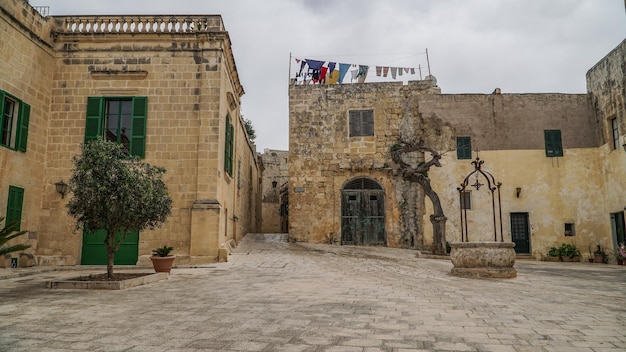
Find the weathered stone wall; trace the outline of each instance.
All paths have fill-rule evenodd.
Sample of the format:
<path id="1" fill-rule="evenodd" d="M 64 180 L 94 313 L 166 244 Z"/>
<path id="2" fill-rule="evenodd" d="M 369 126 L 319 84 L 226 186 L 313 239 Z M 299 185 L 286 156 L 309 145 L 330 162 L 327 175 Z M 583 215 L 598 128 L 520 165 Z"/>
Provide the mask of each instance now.
<path id="1" fill-rule="evenodd" d="M 50 26 L 47 19 L 43 18 L 24 0 L 7 0 L 0 5 L 0 70 L 0 89 L 31 106 L 27 146 L 26 152 L 16 151 L 0 146 L 0 217 L 6 217 L 9 186 L 24 188 L 24 196 L 21 229 L 29 232 L 10 243 L 29 243 L 32 247 L 27 252 L 35 252 L 39 245 L 38 240 L 40 232 L 47 225 L 39 223 L 39 210 L 42 198 L 46 149 L 46 142 L 48 137 L 49 109 L 51 99 L 50 88 L 55 65 L 54 52 L 49 41 Z M 4 258 L 0 258 L 0 267 L 5 266 Z M 12 255 L 17 258 L 18 253 Z"/>
<path id="2" fill-rule="evenodd" d="M 407 87 L 399 83 L 378 83 L 349 85 L 303 86 L 290 86 L 289 205 L 289 234 L 292 241 L 339 242 L 341 237 L 341 191 L 346 183 L 357 177 L 369 177 L 380 183 L 385 192 L 385 205 L 386 209 L 385 226 L 387 245 L 392 247 L 421 245 L 419 224 L 408 224 L 401 221 L 404 208 L 413 213 L 409 217 L 422 214 L 423 194 L 412 185 L 404 182 L 393 174 L 389 153 L 390 148 L 397 142 L 399 127 L 407 109 L 411 110 L 411 102 L 421 95 L 439 93 L 438 88 L 430 86 L 430 82 L 411 82 Z M 374 109 L 374 136 L 349 137 L 348 110 Z"/>
<path id="3" fill-rule="evenodd" d="M 473 159 L 478 154 L 486 163 L 484 168 L 488 170 L 502 183 L 503 230 L 506 239 L 511 239 L 510 212 L 528 212 L 531 231 L 530 236 L 531 253 L 538 257 L 546 253 L 550 247 L 572 242 L 583 250 L 605 240 L 608 223 L 604 219 L 603 199 L 604 194 L 597 191 L 602 182 L 598 154 L 599 142 L 595 133 L 594 114 L 587 94 L 463 94 L 456 95 L 425 96 L 420 103 L 420 110 L 423 116 L 440 118 L 454 126 L 457 136 L 471 136 Z M 433 169 L 429 175 L 442 200 L 444 209 L 448 217 L 447 236 L 449 241 L 459 241 L 461 236 L 458 193 L 456 189 L 466 175 L 474 169 L 470 160 L 457 160 L 455 150 L 443 156 L 441 169 Z M 468 212 L 470 240 L 493 240 L 493 225 L 491 201 L 483 187 L 478 193 L 472 187 L 472 210 Z M 549 129 L 561 129 L 564 157 L 546 157 L 543 131 Z M 575 223 L 576 237 L 565 237 L 564 231 L 564 223 Z M 432 236 L 431 227 L 425 227 L 425 236 L 430 240 Z M 430 202 L 426 202 L 426 215 L 432 213 Z M 514 191 L 518 187 L 522 188 L 521 196 L 517 198 Z"/>
<path id="4" fill-rule="evenodd" d="M 288 151 L 265 149 L 263 154 L 260 155 L 264 168 L 262 186 L 262 222 L 261 233 L 281 233 L 280 193 L 279 192 L 281 188 L 288 180 Z"/>
<path id="5" fill-rule="evenodd" d="M 626 156 L 622 147 L 626 142 L 626 93 L 625 89 L 626 63 L 626 40 L 624 40 L 592 68 L 587 73 L 587 88 L 590 95 L 596 115 L 597 130 L 601 140 L 599 169 L 603 171 L 604 180 L 598 188 L 606 196 L 603 202 L 606 221 L 610 220 L 608 214 L 624 212 L 626 204 L 624 200 L 626 193 L 626 184 L 623 179 L 626 172 Z M 619 140 L 617 149 L 613 145 L 611 119 L 617 119 Z M 603 247 L 617 250 L 618 244 L 614 237 L 597 243 Z M 606 233 L 612 233 L 610 228 Z"/>
<path id="6" fill-rule="evenodd" d="M 0 150 L 0 159 L 10 167 L 1 169 L 0 187 L 6 192 L 9 184 L 25 187 L 23 223 L 39 241 L 35 249 L 41 263 L 79 265 L 82 245 L 82 233 L 73 233 L 73 219 L 69 217 L 65 206 L 69 198 L 62 199 L 55 189 L 54 182 L 69 179 L 72 166 L 71 158 L 79 153 L 84 140 L 87 98 L 147 96 L 148 100 L 145 162 L 167 168 L 165 180 L 174 201 L 172 215 L 160 229 L 141 232 L 139 246 L 140 262 L 145 262 L 152 249 L 166 244 L 174 247 L 180 264 L 208 262 L 226 258 L 227 253 L 237 239 L 260 228 L 260 173 L 254 145 L 247 139 L 240 112 L 240 100 L 243 90 L 239 82 L 229 39 L 220 16 L 169 17 L 150 16 L 121 18 L 112 16 L 39 18 L 40 24 L 32 23 L 37 14 L 25 1 L 12 1 L 1 6 L 0 31 L 6 34 L 0 44 L 11 50 L 2 50 L 4 71 L 12 74 L 0 77 L 0 87 L 32 105 L 27 153 Z M 233 175 L 228 175 L 224 170 L 227 115 L 234 127 Z M 0 207 L 6 208 L 6 196 L 0 196 Z M 33 37 L 38 32 L 42 38 Z"/>
<path id="7" fill-rule="evenodd" d="M 510 213 L 528 211 L 531 231 L 531 253 L 539 258 L 552 246 L 573 242 L 584 251 L 591 245 L 605 242 L 609 231 L 606 213 L 602 205 L 604 194 L 597 191 L 603 188 L 593 110 L 587 95 L 565 94 L 467 94 L 457 95 L 423 94 L 437 91 L 422 90 L 418 84 L 403 86 L 395 83 L 333 86 L 295 86 L 290 89 L 290 235 L 294 240 L 324 242 L 330 237 L 340 238 L 341 207 L 340 194 L 344 183 L 357 176 L 368 176 L 383 184 L 387 201 L 386 228 L 389 246 L 412 246 L 427 248 L 432 242 L 432 228 L 428 217 L 433 213 L 431 201 L 425 199 L 419 186 L 402 181 L 390 165 L 389 148 L 400 138 L 421 138 L 430 146 L 444 153 L 441 168 L 432 168 L 429 173 L 433 188 L 438 192 L 447 218 L 448 241 L 460 241 L 459 206 L 457 187 L 472 169 L 471 160 L 456 160 L 454 136 L 471 136 L 473 150 L 480 150 L 480 157 L 488 162 L 485 167 L 502 183 L 503 227 L 505 238 L 510 239 Z M 475 241 L 493 240 L 493 219 L 490 197 L 479 192 L 473 192 L 473 208 L 469 213 L 470 238 Z M 375 109 L 375 137 L 347 137 L 347 111 L 351 109 Z M 545 129 L 561 129 L 565 157 L 546 157 L 544 135 Z M 576 236 L 565 238 L 564 223 L 574 223 Z M 523 191 L 518 199 L 515 194 L 516 186 Z"/>

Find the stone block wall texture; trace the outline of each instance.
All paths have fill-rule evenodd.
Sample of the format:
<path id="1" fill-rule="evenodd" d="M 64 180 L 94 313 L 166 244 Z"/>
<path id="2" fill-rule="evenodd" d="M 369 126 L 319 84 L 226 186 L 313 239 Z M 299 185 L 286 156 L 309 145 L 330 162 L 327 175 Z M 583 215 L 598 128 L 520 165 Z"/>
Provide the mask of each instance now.
<path id="1" fill-rule="evenodd" d="M 15 164 L 0 185 L 5 191 L 12 179 L 26 181 L 28 198 L 24 206 L 25 226 L 35 232 L 37 240 L 36 253 L 44 264 L 80 264 L 82 233 L 73 231 L 73 219 L 67 215 L 66 205 L 68 198 L 61 199 L 53 186 L 56 181 L 69 179 L 72 166 L 71 158 L 80 152 L 84 137 L 87 98 L 146 96 L 148 100 L 145 162 L 167 168 L 165 179 L 174 202 L 172 215 L 160 229 L 140 233 L 139 256 L 148 257 L 152 249 L 166 244 L 174 247 L 180 264 L 216 261 L 220 252 L 246 233 L 255 231 L 260 225 L 259 167 L 254 146 L 247 138 L 241 119 L 239 102 L 243 91 L 238 79 L 229 37 L 219 16 L 197 16 L 192 19 L 152 16 L 130 18 L 102 17 L 62 17 L 40 18 L 42 29 L 34 39 L 28 22 L 11 23 L 17 18 L 6 14 L 13 9 L 3 7 L 0 25 L 11 41 L 2 45 L 21 46 L 18 50 L 2 52 L 9 55 L 0 65 L 15 65 L 8 72 L 22 73 L 23 77 L 3 77 L 1 89 L 12 92 L 32 105 L 27 153 L 0 150 L 0 156 Z M 224 172 L 226 124 L 227 115 L 234 127 L 234 143 L 233 176 Z M 25 1 L 14 1 L 9 4 L 34 11 Z M 1 196 L 0 202 L 6 202 L 6 196 Z M 165 22 L 160 28 L 155 23 Z"/>
<path id="2" fill-rule="evenodd" d="M 591 98 L 593 108 L 596 114 L 596 129 L 602 144 L 600 148 L 601 162 L 599 166 L 602 171 L 603 181 L 598 190 L 603 190 L 606 196 L 604 204 L 606 212 L 605 216 L 608 220 L 609 214 L 623 213 L 626 208 L 625 196 L 626 192 L 626 184 L 623 179 L 626 172 L 626 154 L 622 145 L 626 143 L 626 93 L 625 89 L 626 65 L 626 40 L 624 40 L 587 72 L 587 89 Z M 616 120 L 618 130 L 617 134 L 618 138 L 617 149 L 613 144 L 612 118 Z M 616 250 L 618 245 L 617 241 L 603 241 L 599 243 L 605 248 Z"/>
<path id="3" fill-rule="evenodd" d="M 280 189 L 288 180 L 288 151 L 265 149 L 263 154 L 259 154 L 263 164 L 262 191 L 262 213 L 263 211 L 261 233 L 281 233 L 280 196 Z"/>
<path id="4" fill-rule="evenodd" d="M 432 168 L 429 174 L 433 187 L 438 192 L 447 218 L 448 241 L 460 241 L 460 213 L 457 187 L 472 169 L 471 160 L 458 160 L 455 151 L 455 136 L 471 136 L 473 151 L 478 150 L 486 168 L 502 183 L 502 225 L 505 239 L 510 240 L 510 213 L 522 212 L 529 213 L 531 254 L 539 258 L 552 246 L 574 242 L 584 253 L 590 245 L 609 245 L 611 240 L 609 217 L 610 209 L 604 206 L 607 196 L 620 189 L 605 183 L 602 149 L 594 109 L 588 94 L 439 94 L 437 89 L 411 82 L 405 86 L 397 83 L 361 84 L 338 86 L 294 86 L 290 88 L 290 236 L 293 240 L 324 242 L 330 235 L 340 239 L 341 208 L 340 197 L 343 186 L 348 180 L 361 176 L 373 178 L 383 185 L 387 202 L 385 226 L 388 246 L 411 246 L 426 248 L 432 243 L 432 228 L 428 217 L 433 213 L 431 202 L 417 188 L 412 190 L 402 183 L 389 156 L 389 148 L 401 138 L 420 136 L 429 145 L 444 153 L 441 168 Z M 493 241 L 493 220 L 490 194 L 472 193 L 472 210 L 468 211 L 470 241 Z M 374 109 L 374 137 L 348 137 L 348 111 L 352 109 Z M 561 129 L 564 157 L 545 157 L 544 130 Z M 576 236 L 565 237 L 564 223 L 574 223 Z M 522 189 L 520 197 L 515 195 L 517 186 Z"/>
<path id="5" fill-rule="evenodd" d="M 43 18 L 23 0 L 7 0 L 0 8 L 0 65 L 0 89 L 31 106 L 27 148 L 26 152 L 16 151 L 0 146 L 0 217 L 6 217 L 9 186 L 24 188 L 24 196 L 21 229 L 30 231 L 29 233 L 14 240 L 10 244 L 27 243 L 33 246 L 25 252 L 33 253 L 39 249 L 40 228 L 39 209 L 42 202 L 42 195 L 46 189 L 43 181 L 48 139 L 49 108 L 51 100 L 50 88 L 55 68 L 55 54 L 49 39 L 50 27 L 48 19 Z M 18 253 L 12 253 L 13 257 L 17 259 Z"/>

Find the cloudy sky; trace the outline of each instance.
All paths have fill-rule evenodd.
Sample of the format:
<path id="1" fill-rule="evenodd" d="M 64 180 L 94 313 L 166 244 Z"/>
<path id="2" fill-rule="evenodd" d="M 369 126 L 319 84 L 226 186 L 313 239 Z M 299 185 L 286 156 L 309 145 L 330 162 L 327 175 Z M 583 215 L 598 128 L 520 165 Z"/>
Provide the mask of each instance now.
<path id="1" fill-rule="evenodd" d="M 505 93 L 539 93 L 544 92 L 585 93 L 585 72 L 623 40 L 626 33 L 625 3 L 621 0 L 311 0 L 118 0 L 96 1 L 74 0 L 30 0 L 33 6 L 50 6 L 50 15 L 159 14 L 221 14 L 231 38 L 240 78 L 246 92 L 242 99 L 242 114 L 252 121 L 257 132 L 257 150 L 261 152 L 266 148 L 286 150 L 288 146 L 288 80 L 291 61 L 291 74 L 295 72 L 295 57 L 376 66 L 420 67 L 427 74 L 426 48 L 429 54 L 431 72 L 437 79 L 443 93 L 491 93 L 497 86 Z M 376 80 L 375 71 L 372 67 L 368 80 Z M 417 75 L 403 78 L 418 79 Z"/>

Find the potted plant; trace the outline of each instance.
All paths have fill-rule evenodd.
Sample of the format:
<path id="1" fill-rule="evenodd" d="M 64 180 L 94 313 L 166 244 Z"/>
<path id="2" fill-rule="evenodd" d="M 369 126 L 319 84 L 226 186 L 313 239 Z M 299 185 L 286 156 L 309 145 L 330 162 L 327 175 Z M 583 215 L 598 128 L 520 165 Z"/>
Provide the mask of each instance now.
<path id="1" fill-rule="evenodd" d="M 562 244 L 559 248 L 559 250 L 561 257 L 564 262 L 577 262 L 579 261 L 580 251 L 574 244 Z"/>
<path id="2" fill-rule="evenodd" d="M 549 261 L 556 262 L 561 260 L 560 256 L 560 252 L 558 248 L 554 247 L 550 247 L 550 248 L 547 254 L 547 257 L 544 257 L 544 261 Z"/>
<path id="3" fill-rule="evenodd" d="M 605 261 L 606 253 L 603 249 L 602 250 L 600 245 L 597 245 L 597 249 L 594 252 L 594 262 L 597 263 L 604 263 Z"/>
<path id="4" fill-rule="evenodd" d="M 620 265 L 624 265 L 624 260 L 626 260 L 626 246 L 624 242 L 623 242 L 619 244 L 618 252 L 617 250 L 616 255 L 617 264 Z"/>
<path id="5" fill-rule="evenodd" d="M 173 263 L 175 259 L 175 256 L 169 254 L 173 249 L 173 247 L 165 246 L 158 248 L 154 249 L 151 258 L 155 271 L 156 272 L 165 272 L 170 273 Z"/>

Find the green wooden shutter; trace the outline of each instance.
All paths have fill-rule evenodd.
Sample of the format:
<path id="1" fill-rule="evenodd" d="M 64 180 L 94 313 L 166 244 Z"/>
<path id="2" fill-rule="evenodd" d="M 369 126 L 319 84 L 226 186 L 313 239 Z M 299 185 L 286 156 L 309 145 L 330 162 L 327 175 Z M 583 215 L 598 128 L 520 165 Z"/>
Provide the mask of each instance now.
<path id="1" fill-rule="evenodd" d="M 20 107 L 19 125 L 17 133 L 17 150 L 25 152 L 27 148 L 27 142 L 29 121 L 30 111 L 30 105 L 25 103 L 21 102 Z"/>
<path id="2" fill-rule="evenodd" d="M 471 159 L 471 137 L 458 137 L 456 138 L 457 150 L 457 159 L 461 160 L 464 159 Z"/>
<path id="3" fill-rule="evenodd" d="M 561 137 L 561 130 L 544 130 L 545 150 L 547 157 L 554 157 L 563 156 L 562 142 Z"/>
<path id="4" fill-rule="evenodd" d="M 131 131 L 130 154 L 141 158 L 145 158 L 146 134 L 147 102 L 147 97 L 133 97 L 132 102 L 132 124 Z"/>
<path id="5" fill-rule="evenodd" d="M 14 222 L 18 222 L 18 232 L 20 228 L 23 202 L 24 194 L 24 189 L 17 187 L 13 186 L 9 186 L 9 191 L 6 217 L 5 226 Z"/>
<path id="6" fill-rule="evenodd" d="M 372 110 L 365 110 L 361 112 L 362 124 L 362 135 L 365 136 L 374 136 L 374 111 Z"/>
<path id="7" fill-rule="evenodd" d="M 226 132 L 225 137 L 225 154 L 224 169 L 228 174 L 228 175 L 232 176 L 233 154 L 233 139 L 234 129 L 228 114 L 226 117 L 226 124 L 225 128 Z"/>
<path id="8" fill-rule="evenodd" d="M 0 129 L 2 125 L 3 127 L 4 125 L 4 121 L 3 123 L 4 117 L 4 113 L 5 95 L 4 91 L 0 90 Z M 0 136 L 1 134 L 1 128 L 0 130 Z"/>
<path id="9" fill-rule="evenodd" d="M 101 97 L 88 97 L 87 106 L 87 111 L 85 133 L 85 143 L 103 137 L 104 106 L 104 99 Z"/>
<path id="10" fill-rule="evenodd" d="M 356 111 L 349 111 L 349 135 L 350 137 L 355 136 L 360 136 L 362 132 L 361 131 L 361 125 L 360 112 L 355 110 Z"/>
<path id="11" fill-rule="evenodd" d="M 232 123 L 230 123 L 230 119 L 227 127 L 228 131 L 227 143 L 228 153 L 227 163 L 228 163 L 227 171 L 228 173 L 231 177 L 233 176 L 233 172 L 234 146 L 233 147 L 234 141 L 234 127 Z"/>

